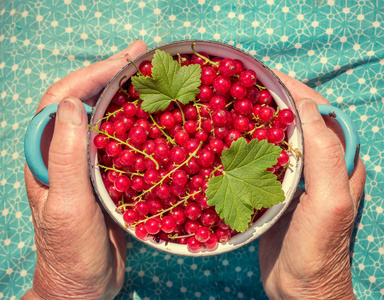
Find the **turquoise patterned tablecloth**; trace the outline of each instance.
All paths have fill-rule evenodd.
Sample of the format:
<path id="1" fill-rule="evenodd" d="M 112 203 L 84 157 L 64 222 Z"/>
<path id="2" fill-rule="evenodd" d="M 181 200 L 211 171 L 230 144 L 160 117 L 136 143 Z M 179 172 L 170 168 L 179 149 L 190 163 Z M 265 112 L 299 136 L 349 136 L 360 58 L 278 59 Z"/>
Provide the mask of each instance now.
<path id="1" fill-rule="evenodd" d="M 108 57 L 137 38 L 143 39 L 151 48 L 164 43 L 184 39 L 199 39 L 216 40 L 236 46 L 258 57 L 268 65 L 306 83 L 318 91 L 334 105 L 344 110 L 355 122 L 362 141 L 361 156 L 367 167 L 367 179 L 364 197 L 355 226 L 355 241 L 351 252 L 354 290 L 358 299 L 384 299 L 384 180 L 383 176 L 384 160 L 384 0 L 314 0 L 239 0 L 235 1 L 215 0 L 61 0 L 57 1 L 37 0 L 0 1 L 0 299 L 19 299 L 31 286 L 36 254 L 30 210 L 24 184 L 23 171 L 24 165 L 23 140 L 26 128 L 42 95 L 51 84 L 72 71 Z M 156 251 L 128 237 L 128 251 L 125 286 L 117 299 L 202 299 L 206 300 L 229 299 L 265 299 L 258 264 L 258 241 L 230 253 L 208 258 L 192 258 L 175 256 Z"/>

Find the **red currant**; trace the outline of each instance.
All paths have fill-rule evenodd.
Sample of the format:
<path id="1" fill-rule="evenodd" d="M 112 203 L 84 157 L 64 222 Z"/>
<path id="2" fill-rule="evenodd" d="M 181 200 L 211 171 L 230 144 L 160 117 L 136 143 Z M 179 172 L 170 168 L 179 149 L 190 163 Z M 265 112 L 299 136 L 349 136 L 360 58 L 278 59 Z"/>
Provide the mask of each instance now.
<path id="1" fill-rule="evenodd" d="M 190 220 L 189 218 L 184 224 L 184 229 L 187 234 L 194 234 L 199 226 L 200 228 L 200 224 L 199 222 L 195 220 Z"/>
<path id="2" fill-rule="evenodd" d="M 234 102 L 234 109 L 237 114 L 242 115 L 246 115 L 251 113 L 253 108 L 252 103 L 249 99 L 245 98 Z"/>
<path id="3" fill-rule="evenodd" d="M 145 224 L 143 223 L 141 223 L 135 226 L 135 233 L 137 237 L 143 240 L 148 237 L 148 232 L 145 227 Z"/>
<path id="4" fill-rule="evenodd" d="M 129 189 L 131 185 L 131 182 L 127 175 L 121 174 L 123 175 L 120 175 L 115 179 L 114 184 L 117 191 L 122 192 L 123 192 Z"/>
<path id="5" fill-rule="evenodd" d="M 141 62 L 139 66 L 139 70 L 142 74 L 144 76 L 151 76 L 152 72 L 152 66 L 153 68 L 151 61 L 144 61 L 142 62 Z"/>
<path id="6" fill-rule="evenodd" d="M 166 233 L 172 233 L 175 229 L 177 225 L 177 224 L 175 220 L 172 216 L 164 216 L 161 221 L 161 230 Z"/>
<path id="7" fill-rule="evenodd" d="M 217 247 L 218 243 L 218 238 L 216 234 L 211 232 L 210 235 L 209 239 L 204 243 L 204 247 L 209 250 L 213 250 Z"/>
<path id="8" fill-rule="evenodd" d="M 175 163 L 177 164 L 181 164 L 182 163 L 186 160 L 187 156 L 187 154 L 185 150 L 183 148 L 179 147 L 175 147 L 173 148 L 172 148 L 169 155 L 170 155 L 170 160 Z"/>
<path id="9" fill-rule="evenodd" d="M 138 214 L 140 216 L 145 216 L 149 213 L 150 209 L 148 203 L 145 201 L 139 201 L 135 206 L 135 210 Z"/>
<path id="10" fill-rule="evenodd" d="M 97 134 L 94 139 L 93 142 L 96 148 L 100 149 L 104 149 L 107 146 L 108 142 L 108 138 L 103 134 Z"/>
<path id="11" fill-rule="evenodd" d="M 198 163 L 203 167 L 208 167 L 212 165 L 214 161 L 215 157 L 215 155 L 213 151 L 204 149 L 199 152 L 198 161 Z"/>
<path id="12" fill-rule="evenodd" d="M 172 181 L 174 184 L 183 186 L 184 185 L 188 182 L 188 176 L 184 170 L 177 170 L 173 173 L 172 177 Z"/>
<path id="13" fill-rule="evenodd" d="M 211 235 L 211 232 L 208 227 L 202 226 L 196 230 L 195 235 L 196 240 L 197 240 L 202 243 L 203 243 L 207 242 Z"/>
<path id="14" fill-rule="evenodd" d="M 236 82 L 232 84 L 230 88 L 230 94 L 233 98 L 238 100 L 242 99 L 246 96 L 247 92 L 247 88 L 242 85 L 241 84 L 240 82 Z"/>
<path id="15" fill-rule="evenodd" d="M 285 134 L 283 130 L 279 127 L 272 127 L 267 130 L 267 136 L 268 142 L 272 143 L 276 145 L 281 143 L 284 139 L 285 138 Z"/>
<path id="16" fill-rule="evenodd" d="M 259 117 L 261 121 L 266 122 L 267 122 L 271 121 L 274 115 L 274 111 L 272 107 L 266 106 L 264 107 L 262 107 L 259 113 Z"/>
<path id="17" fill-rule="evenodd" d="M 202 84 L 207 85 L 212 85 L 214 79 L 216 78 L 217 74 L 214 68 L 209 66 L 203 66 L 201 72 L 201 80 Z"/>
<path id="18" fill-rule="evenodd" d="M 257 102 L 262 105 L 262 104 L 267 105 L 269 105 L 272 101 L 272 97 L 269 91 L 265 89 L 264 89 L 259 92 L 258 100 Z"/>
<path id="19" fill-rule="evenodd" d="M 123 217 L 124 220 L 127 225 L 131 225 L 138 221 L 138 213 L 133 209 L 128 209 L 128 210 L 124 212 Z"/>
<path id="20" fill-rule="evenodd" d="M 240 73 L 239 77 L 239 81 L 242 86 L 247 87 L 251 87 L 256 83 L 257 79 L 257 77 L 256 72 L 250 69 L 248 69 Z"/>
<path id="21" fill-rule="evenodd" d="M 186 217 L 184 211 L 181 207 L 177 206 L 177 207 L 172 208 L 171 213 L 170 211 L 169 215 L 172 216 L 175 221 L 176 221 L 177 225 L 181 225 L 185 223 L 186 219 Z"/>
<path id="22" fill-rule="evenodd" d="M 121 91 L 119 91 L 118 90 L 112 99 L 112 101 L 115 105 L 120 107 L 124 105 L 127 102 L 128 98 L 127 94 Z"/>
<path id="23" fill-rule="evenodd" d="M 145 223 L 145 228 L 148 233 L 154 235 L 160 232 L 161 228 L 161 221 L 157 218 L 149 218 Z"/>
<path id="24" fill-rule="evenodd" d="M 219 73 L 227 77 L 230 77 L 235 75 L 237 70 L 237 67 L 235 61 L 229 58 L 224 58 L 226 59 L 221 60 L 219 64 Z"/>
<path id="25" fill-rule="evenodd" d="M 289 162 L 289 154 L 284 150 L 283 149 L 278 158 L 277 164 L 282 167 L 286 166 Z"/>
<path id="26" fill-rule="evenodd" d="M 176 123 L 174 116 L 171 112 L 166 112 L 162 114 L 160 118 L 160 125 L 166 128 L 166 129 L 170 129 L 174 127 Z"/>
<path id="27" fill-rule="evenodd" d="M 278 119 L 281 124 L 285 125 L 289 125 L 293 123 L 295 117 L 293 112 L 289 109 L 282 109 L 284 110 L 280 110 L 278 114 Z"/>
<path id="28" fill-rule="evenodd" d="M 202 243 L 201 243 L 193 236 L 191 237 L 189 237 L 187 243 L 188 249 L 193 252 L 197 251 L 202 247 Z"/>
<path id="29" fill-rule="evenodd" d="M 219 76 L 216 77 L 213 82 L 213 87 L 218 93 L 223 95 L 230 91 L 231 85 L 231 80 L 227 77 L 219 75 Z"/>
<path id="30" fill-rule="evenodd" d="M 128 137 L 133 144 L 139 145 L 145 142 L 147 138 L 147 134 L 145 129 L 141 126 L 135 126 L 129 131 L 128 136 Z"/>
<path id="31" fill-rule="evenodd" d="M 122 147 L 118 141 L 112 140 L 111 142 L 110 140 L 105 148 L 106 153 L 111 157 L 117 157 L 120 153 L 122 151 Z"/>
<path id="32" fill-rule="evenodd" d="M 211 208 L 209 209 L 208 209 L 204 212 L 202 214 L 200 218 L 201 223 L 205 226 L 209 227 L 214 225 L 218 222 L 219 218 L 219 217 L 215 210 Z"/>
<path id="33" fill-rule="evenodd" d="M 185 208 L 185 214 L 188 219 L 192 220 L 196 220 L 201 216 L 202 212 L 202 210 L 199 205 L 195 202 L 191 202 L 187 204 Z"/>

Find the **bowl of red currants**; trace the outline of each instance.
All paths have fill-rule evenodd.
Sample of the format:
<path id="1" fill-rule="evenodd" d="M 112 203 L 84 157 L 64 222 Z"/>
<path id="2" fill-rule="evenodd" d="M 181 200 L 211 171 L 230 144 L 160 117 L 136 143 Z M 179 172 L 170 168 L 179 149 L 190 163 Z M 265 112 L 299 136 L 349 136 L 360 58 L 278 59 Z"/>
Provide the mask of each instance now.
<path id="1" fill-rule="evenodd" d="M 89 163 L 93 185 L 105 209 L 115 221 L 130 234 L 144 243 L 159 250 L 178 255 L 195 256 L 215 255 L 236 249 L 256 239 L 273 225 L 282 214 L 293 197 L 301 176 L 303 146 L 301 129 L 293 99 L 278 77 L 260 61 L 235 47 L 212 41 L 189 40 L 170 43 L 148 51 L 127 64 L 108 84 L 97 103 L 90 123 L 89 144 Z"/>
<path id="2" fill-rule="evenodd" d="M 197 40 L 185 40 L 171 43 L 149 50 L 128 63 L 111 80 L 103 91 L 94 107 L 83 104 L 90 115 L 88 142 L 88 158 L 91 181 L 102 206 L 117 224 L 136 239 L 158 250 L 177 255 L 192 256 L 211 256 L 234 250 L 255 240 L 268 230 L 284 213 L 298 188 L 305 186 L 301 177 L 303 166 L 303 134 L 295 104 L 288 90 L 274 72 L 253 56 L 237 48 L 220 42 Z M 36 178 L 44 184 L 49 185 L 48 172 L 41 155 L 40 142 L 44 129 L 55 114 L 57 103 L 45 108 L 30 121 L 25 138 L 25 153 L 27 164 Z M 352 122 L 342 110 L 328 105 L 319 105 L 319 112 L 337 120 L 343 130 L 346 144 L 345 159 L 349 174 L 353 171 L 359 151 L 358 137 Z"/>

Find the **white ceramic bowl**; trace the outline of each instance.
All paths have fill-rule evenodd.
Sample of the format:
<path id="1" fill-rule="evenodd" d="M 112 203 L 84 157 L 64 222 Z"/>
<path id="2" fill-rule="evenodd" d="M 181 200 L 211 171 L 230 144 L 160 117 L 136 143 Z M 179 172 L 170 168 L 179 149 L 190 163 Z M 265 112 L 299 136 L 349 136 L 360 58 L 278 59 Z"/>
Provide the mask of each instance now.
<path id="1" fill-rule="evenodd" d="M 285 195 L 285 201 L 270 208 L 254 224 L 250 229 L 233 237 L 225 244 L 219 244 L 216 250 L 208 250 L 195 253 L 190 252 L 185 245 L 173 243 L 159 242 L 149 239 L 144 241 L 136 237 L 133 228 L 125 228 L 123 216 L 116 212 L 116 207 L 105 187 L 98 167 L 94 167 L 98 164 L 97 151 L 92 142 L 97 131 L 91 130 L 88 137 L 88 154 L 91 179 L 96 193 L 105 209 L 114 221 L 130 234 L 145 244 L 158 250 L 177 255 L 190 256 L 207 256 L 221 254 L 241 247 L 256 239 L 270 228 L 282 215 L 291 201 L 297 188 L 301 176 L 303 164 L 303 159 L 291 157 L 290 163 L 291 167 L 287 169 L 282 185 Z M 172 55 L 192 53 L 191 44 L 195 42 L 195 51 L 204 52 L 210 55 L 242 60 L 245 68 L 253 69 L 257 74 L 259 80 L 269 91 L 280 108 L 291 108 L 298 117 L 298 114 L 292 97 L 284 85 L 274 73 L 260 61 L 252 56 L 234 47 L 219 42 L 198 40 L 186 40 L 171 43 L 149 50 L 132 61 L 138 66 L 143 60 L 151 60 L 156 49 L 160 49 Z M 136 68 L 132 63 L 128 63 L 111 80 L 101 95 L 94 109 L 90 124 L 94 127 L 98 120 L 103 117 L 112 98 L 119 88 L 121 81 L 125 82 L 129 78 L 136 73 Z M 294 123 L 288 127 L 287 132 L 288 142 L 303 153 L 303 138 L 301 126 L 297 117 Z"/>

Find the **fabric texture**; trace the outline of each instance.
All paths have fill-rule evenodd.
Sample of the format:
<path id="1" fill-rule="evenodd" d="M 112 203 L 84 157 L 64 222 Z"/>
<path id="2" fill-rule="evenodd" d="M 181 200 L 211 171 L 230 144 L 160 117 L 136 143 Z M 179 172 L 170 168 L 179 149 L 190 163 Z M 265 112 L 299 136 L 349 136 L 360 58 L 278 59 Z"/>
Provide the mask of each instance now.
<path id="1" fill-rule="evenodd" d="M 43 94 L 51 84 L 72 71 L 108 57 L 138 38 L 143 39 L 150 48 L 173 41 L 185 39 L 202 39 L 220 41 L 237 47 L 257 57 L 270 67 L 281 71 L 313 87 L 333 104 L 346 112 L 355 123 L 361 140 L 361 156 L 367 168 L 367 179 L 364 196 L 355 225 L 351 255 L 354 291 L 358 299 L 384 299 L 384 180 L 383 176 L 384 160 L 384 0 L 311 1 L 297 0 L 240 0 L 234 1 L 204 0 L 119 0 L 65 0 L 53 1 L 41 0 L 29 1 L 13 0 L 0 2 L 0 299 L 18 299 L 31 287 L 36 256 L 31 215 L 25 189 L 23 171 L 25 163 L 23 145 L 25 131 Z M 258 261 L 258 240 L 230 253 L 208 258 L 195 258 L 175 256 L 156 251 L 129 237 L 125 284 L 117 299 L 266 299 L 261 282 Z"/>

